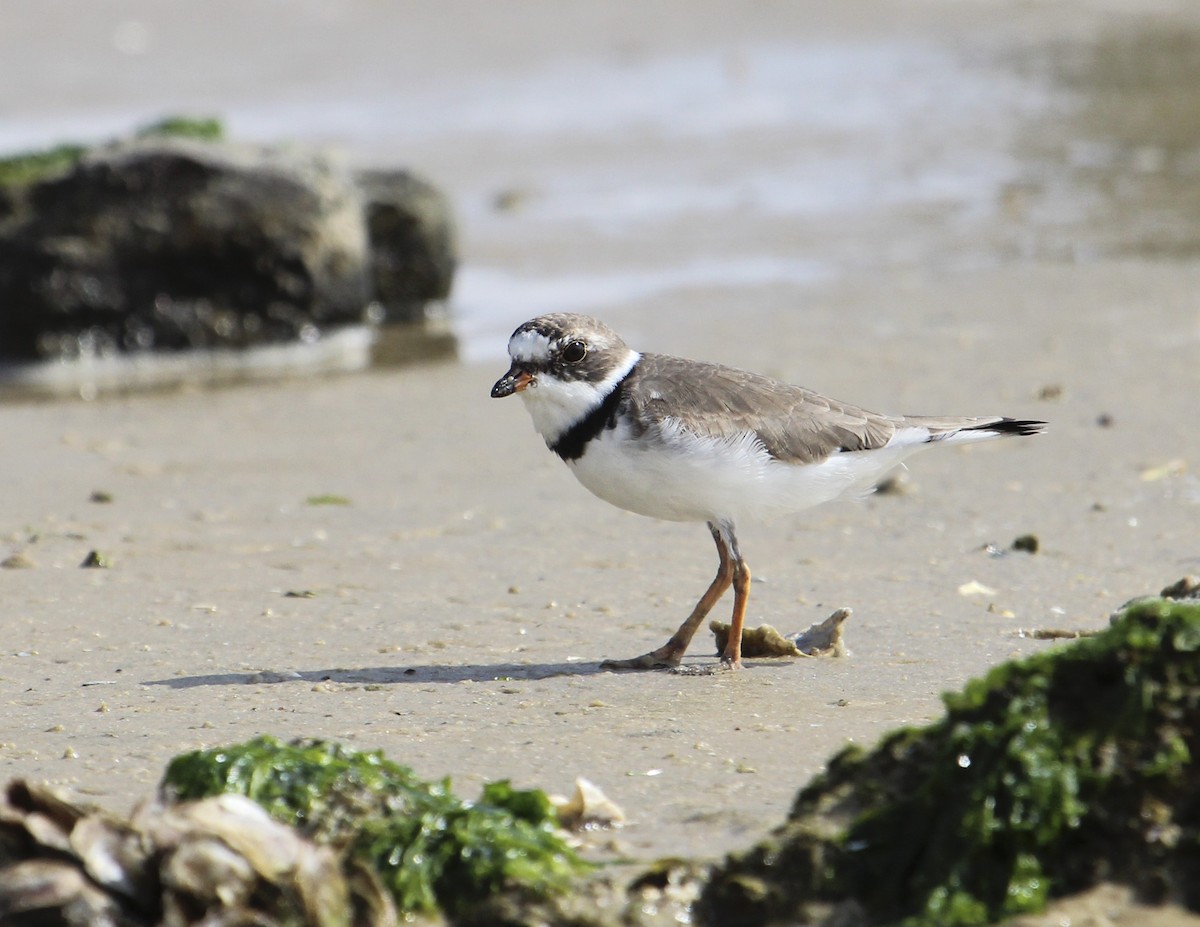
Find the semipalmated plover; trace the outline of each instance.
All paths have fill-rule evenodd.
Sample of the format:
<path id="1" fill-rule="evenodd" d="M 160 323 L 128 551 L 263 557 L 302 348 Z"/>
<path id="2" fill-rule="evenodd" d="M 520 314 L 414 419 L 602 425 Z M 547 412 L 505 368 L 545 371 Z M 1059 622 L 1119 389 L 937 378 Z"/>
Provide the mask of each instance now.
<path id="1" fill-rule="evenodd" d="M 588 490 L 617 507 L 664 520 L 706 522 L 716 544 L 720 562 L 715 578 L 681 626 L 662 647 L 630 660 L 605 662 L 612 669 L 676 667 L 706 614 L 732 584 L 735 595 L 729 636 L 721 664 L 737 668 L 751 574 L 738 548 L 734 527 L 744 520 L 798 511 L 844 496 L 863 496 L 904 459 L 923 448 L 1043 432 L 1045 422 L 1000 417 L 932 417 L 877 414 L 810 391 L 727 366 L 632 350 L 608 325 L 585 315 L 558 313 L 540 316 L 519 326 L 509 340 L 510 370 L 491 388 L 494 399 L 520 394 L 539 434 Z"/>

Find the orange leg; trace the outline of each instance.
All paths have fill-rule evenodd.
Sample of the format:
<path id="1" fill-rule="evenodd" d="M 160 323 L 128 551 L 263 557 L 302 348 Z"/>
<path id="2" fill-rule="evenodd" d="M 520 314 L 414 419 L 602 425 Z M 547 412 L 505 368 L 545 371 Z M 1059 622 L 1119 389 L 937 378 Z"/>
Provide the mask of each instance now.
<path id="1" fill-rule="evenodd" d="M 722 664 L 735 668 L 740 667 L 740 649 L 742 628 L 750 578 L 749 570 L 737 552 L 731 526 L 708 524 L 718 550 L 719 563 L 716 575 L 688 617 L 662 647 L 641 656 L 626 660 L 610 660 L 602 662 L 601 667 L 609 669 L 640 669 L 669 668 L 678 666 L 694 635 L 712 608 L 732 584 L 735 591 L 734 613 L 730 633 L 730 640 L 722 657 Z"/>
<path id="2" fill-rule="evenodd" d="M 739 556 L 733 566 L 732 582 L 734 590 L 734 603 L 728 639 L 721 657 L 722 664 L 734 669 L 741 668 L 741 647 L 745 614 L 749 593 L 751 575 L 748 565 Z"/>

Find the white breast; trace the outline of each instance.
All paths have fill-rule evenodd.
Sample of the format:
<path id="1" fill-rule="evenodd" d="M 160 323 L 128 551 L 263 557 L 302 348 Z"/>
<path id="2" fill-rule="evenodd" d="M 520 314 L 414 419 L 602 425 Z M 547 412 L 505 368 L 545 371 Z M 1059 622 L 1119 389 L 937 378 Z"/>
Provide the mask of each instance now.
<path id="1" fill-rule="evenodd" d="M 752 431 L 721 438 L 698 436 L 683 429 L 676 421 L 667 419 L 660 428 L 635 437 L 625 422 L 590 441 L 583 456 L 567 463 L 584 487 L 611 504 L 644 515 L 673 521 L 755 520 L 796 512 L 845 496 L 858 497 L 870 492 L 879 479 L 922 445 L 898 444 L 871 451 L 836 453 L 816 464 L 788 464 L 771 457 Z"/>

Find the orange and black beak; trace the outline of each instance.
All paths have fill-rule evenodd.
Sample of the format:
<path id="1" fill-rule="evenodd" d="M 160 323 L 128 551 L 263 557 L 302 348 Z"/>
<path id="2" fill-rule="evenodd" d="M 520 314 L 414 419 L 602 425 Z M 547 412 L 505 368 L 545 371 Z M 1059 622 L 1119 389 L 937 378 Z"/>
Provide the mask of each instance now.
<path id="1" fill-rule="evenodd" d="M 506 374 L 493 385 L 491 392 L 491 398 L 503 398 L 522 391 L 534 382 L 534 376 L 527 371 L 519 367 L 514 363 Z"/>

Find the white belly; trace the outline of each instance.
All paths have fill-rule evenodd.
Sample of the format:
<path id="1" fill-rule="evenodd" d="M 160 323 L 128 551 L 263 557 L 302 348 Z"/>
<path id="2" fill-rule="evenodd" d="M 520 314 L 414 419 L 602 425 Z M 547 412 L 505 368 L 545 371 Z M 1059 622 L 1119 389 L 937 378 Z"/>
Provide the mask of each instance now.
<path id="1" fill-rule="evenodd" d="M 795 512 L 847 495 L 859 496 L 871 491 L 877 481 L 917 448 L 913 446 L 889 447 L 873 451 L 835 454 L 820 463 L 801 465 L 785 463 L 771 457 L 752 433 L 723 438 L 697 437 L 667 422 L 657 436 L 647 435 L 634 440 L 625 426 L 607 430 L 588 443 L 584 455 L 567 463 L 579 481 L 595 495 L 618 507 L 647 516 L 676 521 L 709 521 L 757 519 Z"/>

